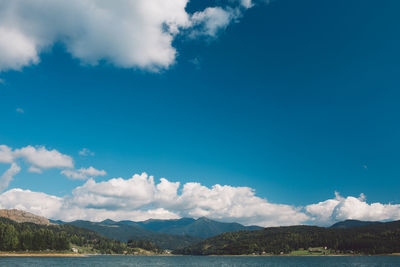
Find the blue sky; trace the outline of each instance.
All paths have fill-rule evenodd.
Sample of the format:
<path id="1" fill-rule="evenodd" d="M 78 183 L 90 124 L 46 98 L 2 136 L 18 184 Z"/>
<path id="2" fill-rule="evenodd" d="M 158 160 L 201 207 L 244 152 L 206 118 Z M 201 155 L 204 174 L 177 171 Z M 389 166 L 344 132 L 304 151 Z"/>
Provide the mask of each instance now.
<path id="1" fill-rule="evenodd" d="M 398 12 L 400 5 L 399 1 L 359 1 L 277 0 L 270 3 L 255 2 L 248 8 L 235 2 L 192 0 L 185 9 L 189 15 L 209 7 L 238 8 L 242 14 L 219 28 L 216 35 L 206 31 L 206 23 L 186 28 L 173 37 L 172 46 L 177 52 L 172 63 L 158 63 L 156 67 L 124 66 L 110 58 L 93 65 L 73 53 L 68 43 L 57 39 L 38 52 L 39 61 L 25 64 L 20 69 L 11 67 L 0 72 L 0 122 L 0 143 L 14 149 L 29 146 L 43 146 L 49 150 L 54 149 L 73 158 L 75 169 L 93 167 L 108 173 L 94 178 L 96 182 L 107 181 L 114 177 L 128 178 L 137 173 L 147 172 L 157 180 L 163 176 L 169 181 L 182 183 L 197 182 L 209 188 L 216 184 L 252 188 L 260 199 L 300 208 L 335 198 L 335 190 L 346 200 L 352 196 L 364 203 L 400 204 L 399 189 L 400 134 L 399 117 L 400 32 Z M 31 162 L 21 160 L 18 164 L 24 169 L 15 176 L 6 190 L 18 188 L 60 197 L 70 195 L 73 189 L 84 184 L 85 180 L 69 179 L 60 173 L 60 168 L 47 169 L 40 174 L 27 172 Z M 400 215 L 396 208 L 391 214 L 376 219 L 394 219 Z M 78 155 L 83 148 L 89 149 L 94 155 Z M 1 173 L 10 168 L 9 164 L 0 164 Z M 230 216 L 214 215 L 216 219 L 230 220 Z M 362 193 L 367 196 L 367 202 L 357 196 Z"/>

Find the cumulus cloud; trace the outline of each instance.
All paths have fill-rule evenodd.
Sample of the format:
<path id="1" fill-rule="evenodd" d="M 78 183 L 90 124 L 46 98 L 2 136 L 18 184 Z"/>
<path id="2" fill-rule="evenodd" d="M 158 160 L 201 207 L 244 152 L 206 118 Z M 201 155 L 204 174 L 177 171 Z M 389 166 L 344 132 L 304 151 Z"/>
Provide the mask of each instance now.
<path id="1" fill-rule="evenodd" d="M 73 168 L 73 160 L 70 156 L 63 154 L 58 151 L 54 149 L 52 150 L 47 150 L 44 146 L 34 147 L 29 145 L 20 149 L 16 149 L 14 152 L 14 156 L 23 158 L 29 163 L 38 168 L 46 169 L 51 168 L 60 168 L 64 167 Z"/>
<path id="2" fill-rule="evenodd" d="M 248 187 L 236 187 L 216 185 L 208 188 L 198 183 L 188 183 L 183 186 L 182 194 L 178 199 L 176 206 L 183 211 L 185 215 L 192 217 L 200 217 L 204 216 L 216 219 L 234 221 L 240 222 L 246 224 L 256 224 L 265 226 L 297 224 L 309 218 L 297 208 L 287 205 L 273 204 L 262 198 L 256 196 L 254 190 Z"/>
<path id="3" fill-rule="evenodd" d="M 309 205 L 305 207 L 306 212 L 311 215 L 315 223 L 321 225 L 329 225 L 335 222 L 350 219 L 369 221 L 398 220 L 400 220 L 400 204 L 388 204 L 374 203 L 368 204 L 365 196 L 363 193 L 358 197 L 349 196 L 344 198 L 337 193 L 334 199 L 329 199 L 325 201 Z"/>
<path id="4" fill-rule="evenodd" d="M 313 224 L 326 226 L 345 219 L 374 220 L 400 220 L 400 205 L 396 204 L 367 203 L 364 195 L 343 197 L 337 194 L 335 198 L 302 207 L 272 203 L 263 198 L 257 196 L 252 188 L 246 187 L 236 187 L 225 185 L 216 185 L 209 187 L 194 182 L 183 184 L 162 178 L 156 184 L 153 177 L 144 173 L 140 175 L 136 174 L 129 179 L 115 178 L 100 183 L 90 179 L 81 186 L 75 188 L 71 194 L 60 197 L 19 189 L 12 189 L 0 195 L 0 208 L 16 208 L 54 219 L 69 221 L 80 219 L 95 221 L 100 221 L 106 219 L 139 221 L 149 219 L 175 219 L 183 217 L 192 217 L 196 218 L 204 216 L 209 218 L 227 222 L 237 222 L 247 225 L 274 226 L 305 224 Z"/>
<path id="5" fill-rule="evenodd" d="M 49 0 L 34 1 L 26 0 L 2 0 L 0 4 L 0 71 L 9 70 L 19 70 L 25 66 L 40 63 L 40 53 L 49 51 L 54 43 L 63 43 L 68 51 L 74 58 L 78 58 L 83 64 L 95 65 L 103 61 L 124 68 L 138 68 L 152 70 L 165 69 L 175 62 L 176 50 L 172 44 L 177 35 L 189 33 L 193 36 L 206 35 L 215 36 L 219 30 L 224 28 L 245 10 L 253 6 L 252 0 L 232 0 L 227 2 L 221 7 L 208 7 L 204 10 L 190 14 L 185 10 L 189 0 L 124 0 L 116 2 L 91 0 L 61 0 L 57 1 Z"/>
<path id="6" fill-rule="evenodd" d="M 89 177 L 102 176 L 106 175 L 106 171 L 104 170 L 98 170 L 91 166 L 88 168 L 81 168 L 77 170 L 65 169 L 67 170 L 62 170 L 61 173 L 69 178 L 73 179 L 84 180 L 88 179 Z"/>
<path id="7" fill-rule="evenodd" d="M 270 203 L 265 199 L 256 196 L 253 189 L 246 187 L 236 187 L 216 185 L 210 188 L 204 186 L 198 183 L 187 183 L 183 185 L 182 192 L 178 193 L 180 182 L 171 182 L 163 178 L 156 184 L 153 177 L 144 173 L 140 175 L 136 174 L 129 179 L 115 178 L 102 182 L 96 182 L 90 178 L 85 184 L 74 189 L 71 194 L 60 198 L 40 193 L 14 189 L 0 195 L 0 204 L 7 208 L 19 207 L 25 210 L 56 219 L 70 220 L 83 219 L 98 221 L 109 218 L 116 220 L 144 220 L 152 218 L 161 219 L 173 219 L 183 217 L 207 217 L 224 221 L 235 221 L 250 225 L 255 224 L 266 226 L 297 224 L 308 220 L 308 216 L 297 208 L 293 206 Z M 28 204 L 31 197 L 40 198 L 45 202 L 50 199 L 49 204 L 44 206 L 42 211 L 35 206 L 35 210 L 31 209 Z M 26 196 L 22 195 L 26 191 Z M 2 200 L 8 198 L 6 202 Z"/>

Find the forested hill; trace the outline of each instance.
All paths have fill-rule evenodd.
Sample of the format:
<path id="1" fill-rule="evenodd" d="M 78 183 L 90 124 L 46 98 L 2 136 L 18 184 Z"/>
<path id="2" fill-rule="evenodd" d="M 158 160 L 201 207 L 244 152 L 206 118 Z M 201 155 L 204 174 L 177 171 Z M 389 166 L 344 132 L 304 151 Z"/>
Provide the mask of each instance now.
<path id="1" fill-rule="evenodd" d="M 53 221 L 53 223 L 62 224 L 68 224 L 95 231 L 103 236 L 125 242 L 129 240 L 142 240 L 151 242 L 156 246 L 165 249 L 173 250 L 194 244 L 208 237 L 214 236 L 225 232 L 229 232 L 241 230 L 254 230 L 263 228 L 256 226 L 246 226 L 236 223 L 227 223 L 215 221 L 204 217 L 198 219 L 184 218 L 173 220 L 155 220 L 153 219 L 141 222 L 127 221 L 122 221 L 118 222 L 110 220 L 105 220 L 101 222 L 94 222 L 79 220 L 71 222 Z"/>
<path id="2" fill-rule="evenodd" d="M 78 246 L 92 253 L 122 253 L 128 250 L 127 244 L 117 241 L 105 238 L 94 232 L 70 225 L 42 225 L 26 222 L 20 223 L 4 218 L 0 218 L 0 251 L 41 251 L 45 250 L 56 251 L 63 251 L 70 250 L 72 246 Z"/>
<path id="3" fill-rule="evenodd" d="M 326 247 L 335 253 L 350 253 L 373 254 L 396 253 L 400 252 L 400 221 L 382 223 L 350 228 L 326 228 L 311 226 L 272 227 L 254 231 L 242 231 L 226 233 L 207 239 L 195 245 L 174 252 L 177 254 L 208 255 L 229 255 L 258 254 L 269 253 L 274 254 L 289 253 L 301 249 L 305 249 L 319 247 Z"/>
<path id="4" fill-rule="evenodd" d="M 165 234 L 145 229 L 138 225 L 134 224 L 130 224 L 119 222 L 115 222 L 111 220 L 107 220 L 102 222 L 94 222 L 78 220 L 63 225 L 71 225 L 90 230 L 95 232 L 105 237 L 125 242 L 129 240 L 140 240 L 147 241 L 153 243 L 157 247 L 164 249 L 168 249 L 172 250 L 190 245 L 198 242 L 203 239 L 185 235 L 175 235 Z"/>
<path id="5" fill-rule="evenodd" d="M 382 222 L 374 221 L 368 221 L 350 220 L 346 220 L 344 221 L 338 222 L 329 227 L 332 228 L 350 228 L 364 226 L 374 224 L 378 224 Z"/>

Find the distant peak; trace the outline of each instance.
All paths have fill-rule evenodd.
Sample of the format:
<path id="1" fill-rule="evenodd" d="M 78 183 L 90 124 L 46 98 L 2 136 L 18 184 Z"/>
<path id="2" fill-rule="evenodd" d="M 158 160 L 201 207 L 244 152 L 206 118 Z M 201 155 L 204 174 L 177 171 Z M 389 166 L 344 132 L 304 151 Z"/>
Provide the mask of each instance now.
<path id="1" fill-rule="evenodd" d="M 110 219 L 106 219 L 106 220 L 101 221 L 101 223 L 106 224 L 112 224 L 116 223 L 116 222 Z"/>

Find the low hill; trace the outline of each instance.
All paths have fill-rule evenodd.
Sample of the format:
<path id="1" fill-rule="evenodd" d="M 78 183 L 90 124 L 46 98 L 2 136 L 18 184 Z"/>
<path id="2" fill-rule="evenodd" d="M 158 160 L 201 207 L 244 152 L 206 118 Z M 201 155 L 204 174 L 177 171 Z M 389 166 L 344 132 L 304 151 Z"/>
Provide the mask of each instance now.
<path id="1" fill-rule="evenodd" d="M 378 224 L 382 222 L 374 221 L 368 221 L 350 220 L 346 220 L 344 221 L 338 222 L 329 227 L 332 228 L 344 228 L 344 229 L 363 226 L 374 224 Z"/>
<path id="2" fill-rule="evenodd" d="M 46 218 L 41 216 L 35 215 L 31 213 L 20 210 L 14 209 L 6 210 L 8 209 L 0 209 L 0 217 L 9 219 L 19 223 L 24 222 L 29 222 L 42 225 L 50 225 L 50 221 Z"/>
<path id="3" fill-rule="evenodd" d="M 174 252 L 177 254 L 202 255 L 235 255 L 267 253 L 277 254 L 288 253 L 301 249 L 306 249 L 316 247 L 326 247 L 336 253 L 353 253 L 372 254 L 395 253 L 400 252 L 400 221 L 394 222 L 382 223 L 350 228 L 327 228 L 311 226 L 272 227 L 254 231 L 242 231 L 226 233 L 207 239 L 199 243 Z"/>
<path id="4" fill-rule="evenodd" d="M 229 232 L 243 230 L 257 230 L 262 229 L 262 227 L 254 226 L 244 226 L 238 223 L 228 223 L 220 222 L 206 218 L 207 217 L 202 217 L 196 220 L 192 218 L 183 218 L 175 220 L 149 220 L 142 222 L 135 222 L 144 228 L 162 233 L 177 235 L 188 235 L 197 237 L 202 238 L 206 238 L 220 234 L 225 232 Z"/>

